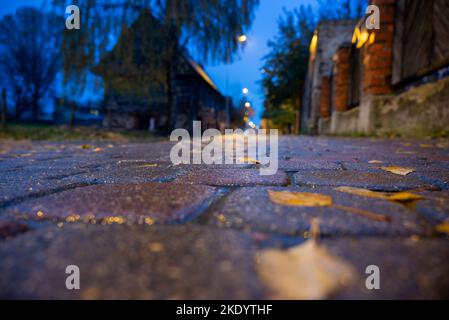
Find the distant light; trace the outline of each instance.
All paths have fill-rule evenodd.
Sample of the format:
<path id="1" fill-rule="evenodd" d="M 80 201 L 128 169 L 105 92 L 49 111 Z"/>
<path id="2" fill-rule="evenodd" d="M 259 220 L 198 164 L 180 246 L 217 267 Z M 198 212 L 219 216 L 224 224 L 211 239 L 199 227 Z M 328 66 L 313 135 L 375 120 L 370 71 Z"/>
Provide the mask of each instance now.
<path id="1" fill-rule="evenodd" d="M 238 42 L 243 43 L 247 41 L 247 37 L 246 35 L 242 35 L 238 37 Z"/>
<path id="2" fill-rule="evenodd" d="M 317 32 L 315 32 L 313 37 L 312 38 L 310 46 L 310 53 L 313 54 L 316 52 L 318 41 L 318 36 Z"/>
<path id="3" fill-rule="evenodd" d="M 246 102 L 245 105 L 246 108 L 252 107 L 251 106 L 250 102 Z"/>
<path id="4" fill-rule="evenodd" d="M 242 91 L 242 93 L 246 95 L 247 94 L 249 93 L 249 89 L 247 88 L 243 88 Z"/>

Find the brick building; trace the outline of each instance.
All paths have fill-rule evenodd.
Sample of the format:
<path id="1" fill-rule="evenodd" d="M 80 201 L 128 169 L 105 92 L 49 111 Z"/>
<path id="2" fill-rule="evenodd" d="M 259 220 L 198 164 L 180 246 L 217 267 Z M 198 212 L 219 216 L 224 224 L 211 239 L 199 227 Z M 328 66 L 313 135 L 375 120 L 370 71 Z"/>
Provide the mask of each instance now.
<path id="1" fill-rule="evenodd" d="M 340 35 L 338 47 L 328 43 L 326 30 L 319 26 L 316 33 L 316 39 L 312 40 L 309 74 L 307 81 L 307 88 L 312 88 L 311 93 L 306 90 L 304 105 L 309 111 L 303 110 L 303 115 L 309 114 L 307 128 L 322 134 L 336 134 L 357 133 L 372 134 L 431 135 L 447 132 L 449 125 L 449 29 L 449 2 L 445 0 L 411 1 L 404 0 L 371 0 L 370 4 L 378 6 L 380 10 L 380 30 L 366 30 L 366 17 L 353 25 L 350 40 L 347 33 Z M 333 52 L 324 56 L 321 48 L 327 48 Z M 319 42 L 315 49 L 314 42 Z M 334 23 L 347 24 L 342 21 Z"/>

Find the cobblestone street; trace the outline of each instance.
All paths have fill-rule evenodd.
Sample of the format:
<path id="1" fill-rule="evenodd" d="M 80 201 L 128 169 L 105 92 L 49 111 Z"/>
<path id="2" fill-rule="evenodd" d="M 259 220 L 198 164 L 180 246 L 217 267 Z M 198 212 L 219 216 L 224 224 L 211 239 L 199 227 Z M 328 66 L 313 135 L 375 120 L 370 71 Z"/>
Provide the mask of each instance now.
<path id="1" fill-rule="evenodd" d="M 47 142 L 0 143 L 0 298 L 114 299 L 270 299 L 270 291 L 256 271 L 256 252 L 268 248 L 284 249 L 304 243 L 309 236 L 312 218 L 320 220 L 320 243 L 334 255 L 351 264 L 356 272 L 356 280 L 338 290 L 330 299 L 376 299 L 449 298 L 449 240 L 444 225 L 449 224 L 449 139 L 419 140 L 352 138 L 296 137 L 284 136 L 279 140 L 279 172 L 273 176 L 260 176 L 257 164 L 239 165 L 172 165 L 169 154 L 173 144 L 165 140 L 146 143 L 97 142 L 88 144 Z M 291 207 L 273 203 L 268 196 L 269 190 L 316 193 L 332 196 L 336 207 Z M 392 193 L 406 191 L 422 196 L 422 200 L 404 203 L 340 192 L 337 187 L 352 187 Z M 369 291 L 365 286 L 365 268 L 370 265 L 379 265 L 381 289 Z M 67 265 L 79 265 L 81 276 L 81 289 L 70 291 L 65 286 Z M 390 221 L 375 221 L 340 208 L 350 207 L 388 217 Z M 409 175 L 397 175 L 380 167 L 397 167 L 414 169 Z"/>

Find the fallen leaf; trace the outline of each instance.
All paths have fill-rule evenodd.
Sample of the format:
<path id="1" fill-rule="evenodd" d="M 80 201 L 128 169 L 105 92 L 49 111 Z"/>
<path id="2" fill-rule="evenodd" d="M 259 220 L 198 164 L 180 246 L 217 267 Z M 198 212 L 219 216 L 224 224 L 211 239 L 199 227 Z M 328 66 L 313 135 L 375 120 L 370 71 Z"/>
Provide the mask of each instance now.
<path id="1" fill-rule="evenodd" d="M 415 172 L 415 169 L 411 168 L 406 168 L 394 166 L 390 166 L 392 167 L 381 167 L 382 170 L 390 172 L 394 174 L 405 176 L 413 172 Z"/>
<path id="2" fill-rule="evenodd" d="M 422 196 L 407 192 L 391 193 L 379 192 L 366 189 L 350 187 L 339 187 L 334 189 L 338 191 L 351 194 L 361 196 L 373 198 L 384 199 L 396 202 L 407 202 L 421 200 L 424 198 Z"/>
<path id="3" fill-rule="evenodd" d="M 434 145 L 428 144 L 420 144 L 420 148 L 432 148 L 433 146 Z"/>
<path id="4" fill-rule="evenodd" d="M 417 154 L 417 152 L 411 151 L 397 151 L 396 154 L 401 155 L 412 155 Z"/>
<path id="5" fill-rule="evenodd" d="M 380 164 L 384 162 L 382 161 L 376 160 L 372 160 L 367 163 L 372 164 Z"/>
<path id="6" fill-rule="evenodd" d="M 90 145 L 86 145 L 88 144 L 80 146 L 81 149 L 90 149 L 93 147 Z"/>
<path id="7" fill-rule="evenodd" d="M 146 164 L 144 165 L 138 166 L 144 168 L 153 167 L 157 167 L 160 165 L 156 164 Z"/>
<path id="8" fill-rule="evenodd" d="M 415 201 L 424 199 L 424 197 L 422 196 L 407 192 L 398 192 L 400 193 L 396 193 L 389 195 L 388 200 L 393 201 L 400 202 L 404 202 Z"/>
<path id="9" fill-rule="evenodd" d="M 262 250 L 257 254 L 256 265 L 257 271 L 262 280 L 271 290 L 275 299 L 300 300 L 325 299 L 352 281 L 354 277 L 355 272 L 352 266 L 338 257 L 334 256 L 324 247 L 319 245 L 315 237 L 303 244 L 286 250 L 270 249 Z M 318 233 L 312 229 L 312 234 Z"/>
<path id="10" fill-rule="evenodd" d="M 101 148 L 96 148 L 92 151 L 97 152 L 101 152 L 105 149 Z"/>
<path id="11" fill-rule="evenodd" d="M 403 143 L 403 146 L 407 147 L 411 147 L 412 145 L 412 143 Z"/>
<path id="12" fill-rule="evenodd" d="M 437 232 L 449 234 L 449 224 L 448 222 L 444 222 L 446 223 L 443 223 L 437 226 L 435 229 Z"/>
<path id="13" fill-rule="evenodd" d="M 270 200 L 277 204 L 288 206 L 316 207 L 325 206 L 331 206 L 333 202 L 331 197 L 326 195 L 317 194 L 311 193 L 305 193 L 285 191 L 272 191 L 268 191 Z"/>
<path id="14" fill-rule="evenodd" d="M 243 158 L 239 158 L 240 162 L 247 163 L 260 164 L 262 163 L 258 160 L 250 157 L 241 157 Z"/>
<path id="15" fill-rule="evenodd" d="M 311 193 L 305 193 L 285 191 L 275 191 L 269 190 L 268 193 L 271 201 L 276 204 L 287 206 L 310 207 L 332 207 L 340 210 L 347 211 L 351 213 L 356 214 L 375 221 L 386 222 L 392 221 L 388 216 L 380 215 L 364 210 L 338 205 L 333 204 L 333 201 L 331 197 L 326 195 Z"/>

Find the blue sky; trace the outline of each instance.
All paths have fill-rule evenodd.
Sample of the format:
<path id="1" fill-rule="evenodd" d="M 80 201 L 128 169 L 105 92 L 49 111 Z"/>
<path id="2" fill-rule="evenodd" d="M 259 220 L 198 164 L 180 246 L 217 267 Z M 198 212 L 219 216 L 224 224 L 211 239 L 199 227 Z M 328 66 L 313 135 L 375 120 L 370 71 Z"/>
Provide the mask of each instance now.
<path id="1" fill-rule="evenodd" d="M 246 86 L 249 90 L 249 97 L 256 111 L 256 115 L 253 120 L 257 124 L 263 111 L 263 103 L 264 99 L 262 89 L 258 83 L 261 78 L 262 57 L 268 53 L 267 41 L 275 36 L 277 32 L 277 21 L 282 12 L 283 8 L 290 9 L 298 7 L 302 4 L 314 4 L 317 0 L 260 0 L 260 5 L 257 10 L 251 31 L 248 34 L 248 41 L 245 50 L 235 62 L 229 65 L 221 64 L 213 66 L 206 66 L 206 70 L 223 93 L 232 95 L 234 97 L 240 94 L 242 88 Z M 13 12 L 17 8 L 24 5 L 38 5 L 42 2 L 38 0 L 1 0 L 0 11 L 0 16 Z"/>

